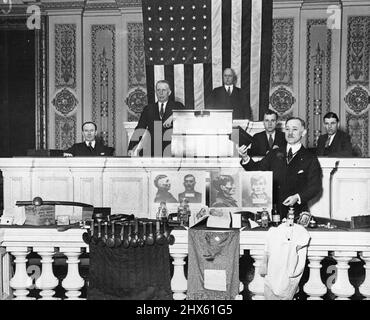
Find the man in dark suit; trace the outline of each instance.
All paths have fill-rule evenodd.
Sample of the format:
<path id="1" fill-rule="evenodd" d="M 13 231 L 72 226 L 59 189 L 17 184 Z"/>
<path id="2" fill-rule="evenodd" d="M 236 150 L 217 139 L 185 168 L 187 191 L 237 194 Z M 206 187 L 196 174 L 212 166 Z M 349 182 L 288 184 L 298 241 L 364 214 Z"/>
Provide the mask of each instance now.
<path id="1" fill-rule="evenodd" d="M 97 133 L 97 126 L 94 122 L 88 121 L 82 125 L 82 134 L 85 142 L 77 143 L 73 145 L 62 154 L 66 157 L 81 156 L 112 156 L 114 152 L 114 148 L 105 146 L 102 142 L 96 139 Z"/>
<path id="2" fill-rule="evenodd" d="M 169 101 L 169 96 L 171 95 L 171 91 L 169 82 L 165 80 L 161 80 L 156 83 L 156 94 L 158 101 L 157 103 L 147 105 L 143 110 L 137 125 L 128 145 L 128 155 L 132 157 L 146 129 L 150 135 L 150 142 L 151 150 L 143 150 L 144 156 L 151 156 L 162 157 L 162 155 L 171 156 L 171 154 L 169 146 L 171 142 L 172 124 L 172 111 L 176 109 L 182 109 L 185 107 L 179 102 L 173 101 Z"/>
<path id="3" fill-rule="evenodd" d="M 264 115 L 264 119 L 263 122 L 265 130 L 261 132 L 257 133 L 253 136 L 253 141 L 249 153 L 250 156 L 265 156 L 270 150 L 275 149 L 280 147 L 283 148 L 286 146 L 286 142 L 285 138 L 284 133 L 276 129 L 277 123 L 278 115 L 275 111 L 271 110 L 267 110 Z"/>
<path id="4" fill-rule="evenodd" d="M 296 217 L 303 211 L 308 210 L 308 201 L 319 195 L 322 190 L 322 173 L 319 161 L 315 155 L 303 147 L 300 140 L 306 135 L 305 123 L 301 118 L 293 117 L 286 120 L 285 131 L 285 136 L 287 143 L 286 147 L 271 150 L 267 155 L 258 162 L 254 162 L 249 156 L 247 147 L 244 145 L 239 148 L 239 153 L 242 157 L 241 164 L 246 171 L 273 171 L 273 203 L 276 204 L 282 218 L 286 217 L 289 207 L 293 206 Z"/>
<path id="5" fill-rule="evenodd" d="M 181 203 L 184 198 L 186 198 L 187 199 L 189 203 L 201 203 L 202 201 L 202 195 L 201 193 L 194 190 L 196 182 L 194 175 L 190 174 L 188 174 L 184 176 L 184 180 L 183 184 L 185 188 L 184 192 L 178 194 L 179 203 Z"/>
<path id="6" fill-rule="evenodd" d="M 353 156 L 352 151 L 352 147 L 349 135 L 343 131 L 338 129 L 339 125 L 339 119 L 337 115 L 333 112 L 328 112 L 324 117 L 324 125 L 327 133 L 320 136 L 318 140 L 316 152 L 317 156 L 338 157 L 349 157 Z"/>
<path id="7" fill-rule="evenodd" d="M 235 86 L 236 76 L 234 71 L 230 68 L 226 68 L 223 73 L 223 86 L 213 89 L 211 95 L 207 97 L 206 102 L 206 109 L 221 109 L 225 110 L 229 109 L 233 110 L 233 119 L 251 119 L 251 111 L 250 107 L 247 102 L 247 97 L 245 91 Z"/>

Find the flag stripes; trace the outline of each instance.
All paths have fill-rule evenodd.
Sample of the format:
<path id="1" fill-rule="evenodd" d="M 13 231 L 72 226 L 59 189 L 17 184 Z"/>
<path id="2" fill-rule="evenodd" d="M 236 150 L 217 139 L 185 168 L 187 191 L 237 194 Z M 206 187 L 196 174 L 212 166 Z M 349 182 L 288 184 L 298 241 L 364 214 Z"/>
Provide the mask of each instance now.
<path id="1" fill-rule="evenodd" d="M 272 0 L 142 0 L 145 44 L 148 102 L 155 102 L 155 84 L 158 80 L 165 79 L 170 82 L 172 90 L 172 98 L 183 103 L 187 108 L 202 109 L 212 89 L 222 85 L 222 73 L 224 68 L 229 67 L 233 68 L 237 75 L 236 85 L 243 88 L 247 95 L 254 121 L 261 120 L 263 113 L 269 107 L 269 95 L 272 37 Z"/>

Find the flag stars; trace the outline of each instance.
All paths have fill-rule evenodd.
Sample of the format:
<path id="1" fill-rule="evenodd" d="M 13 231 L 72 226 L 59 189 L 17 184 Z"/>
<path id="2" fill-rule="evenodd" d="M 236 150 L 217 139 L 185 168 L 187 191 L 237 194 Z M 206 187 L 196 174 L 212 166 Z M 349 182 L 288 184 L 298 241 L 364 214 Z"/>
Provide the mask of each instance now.
<path id="1" fill-rule="evenodd" d="M 158 9 L 158 11 L 161 11 L 162 9 L 163 8 L 159 6 Z"/>
<path id="2" fill-rule="evenodd" d="M 165 59 L 162 57 L 159 59 L 162 61 Z"/>
<path id="3" fill-rule="evenodd" d="M 207 28 L 207 26 L 203 26 L 203 30 L 206 30 Z"/>
<path id="4" fill-rule="evenodd" d="M 172 37 L 169 39 L 172 41 L 174 41 L 174 38 Z"/>
<path id="5" fill-rule="evenodd" d="M 162 26 L 161 28 L 160 26 L 159 31 L 162 32 L 163 30 Z"/>
<path id="6" fill-rule="evenodd" d="M 170 20 L 171 21 L 175 20 L 174 19 L 171 15 Z"/>
<path id="7" fill-rule="evenodd" d="M 195 41 L 196 41 L 196 37 L 191 38 Z"/>
<path id="8" fill-rule="evenodd" d="M 160 36 L 159 41 L 163 41 L 163 38 L 161 37 Z"/>
<path id="9" fill-rule="evenodd" d="M 181 37 L 181 40 L 184 41 L 185 39 L 185 37 Z"/>
<path id="10" fill-rule="evenodd" d="M 184 57 L 182 57 L 182 60 L 185 61 L 187 59 Z"/>
<path id="11" fill-rule="evenodd" d="M 171 5 L 169 8 L 170 11 L 173 11 L 173 7 Z"/>
<path id="12" fill-rule="evenodd" d="M 194 6 L 193 4 L 192 9 L 195 10 L 196 8 L 195 4 Z"/>
<path id="13" fill-rule="evenodd" d="M 203 19 L 206 20 L 207 18 L 207 16 L 205 15 L 203 15 Z"/>
<path id="14" fill-rule="evenodd" d="M 171 51 L 175 51 L 174 47 L 171 47 Z"/>
<path id="15" fill-rule="evenodd" d="M 185 20 L 184 16 L 181 16 L 181 20 Z"/>
<path id="16" fill-rule="evenodd" d="M 160 51 L 163 51 L 165 49 L 162 47 L 161 46 Z"/>
<path id="17" fill-rule="evenodd" d="M 150 5 L 147 9 L 148 9 L 149 12 L 151 9 Z"/>
<path id="18" fill-rule="evenodd" d="M 171 26 L 170 31 L 174 31 L 174 28 L 172 27 Z"/>
<path id="19" fill-rule="evenodd" d="M 198 49 L 195 47 L 193 47 L 193 51 L 196 51 Z"/>
<path id="20" fill-rule="evenodd" d="M 180 9 L 183 10 L 184 10 L 184 6 L 181 6 Z"/>
<path id="21" fill-rule="evenodd" d="M 195 25 L 194 27 L 193 25 L 192 30 L 194 30 L 195 32 L 196 28 Z"/>
<path id="22" fill-rule="evenodd" d="M 164 19 L 161 17 L 159 17 L 158 20 L 161 21 Z"/>
<path id="23" fill-rule="evenodd" d="M 184 47 L 182 47 L 182 50 L 185 51 L 187 49 Z"/>
<path id="24" fill-rule="evenodd" d="M 195 20 L 196 20 L 196 16 L 192 16 L 192 19 Z"/>
<path id="25" fill-rule="evenodd" d="M 147 29 L 150 31 L 152 31 L 152 28 L 150 27 Z"/>
<path id="26" fill-rule="evenodd" d="M 153 19 L 150 17 L 148 17 L 148 21 L 151 21 Z"/>
<path id="27" fill-rule="evenodd" d="M 152 37 L 149 37 L 148 40 L 151 41 L 152 41 Z"/>

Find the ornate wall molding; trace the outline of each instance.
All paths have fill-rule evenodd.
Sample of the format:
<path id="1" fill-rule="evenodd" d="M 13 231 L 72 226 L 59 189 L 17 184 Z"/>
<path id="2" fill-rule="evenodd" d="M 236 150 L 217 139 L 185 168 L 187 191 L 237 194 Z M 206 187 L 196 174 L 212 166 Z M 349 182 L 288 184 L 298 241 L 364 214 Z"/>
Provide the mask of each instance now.
<path id="1" fill-rule="evenodd" d="M 368 106 L 370 102 L 370 97 L 367 91 L 363 86 L 357 85 L 348 92 L 344 99 L 347 105 L 355 114 L 359 114 L 363 112 Z"/>
<path id="2" fill-rule="evenodd" d="M 63 87 L 68 87 L 74 89 L 76 88 L 76 28 L 77 28 L 76 24 L 55 24 L 55 86 L 58 90 Z"/>
<path id="3" fill-rule="evenodd" d="M 142 1 L 140 0 L 116 0 L 117 6 L 121 8 L 125 8 L 140 7 L 141 9 Z"/>
<path id="4" fill-rule="evenodd" d="M 369 122 L 369 111 L 361 115 L 354 115 L 346 111 L 346 125 L 348 133 L 351 137 L 351 141 L 354 153 L 354 156 L 363 157 L 368 157 L 368 144 Z"/>
<path id="5" fill-rule="evenodd" d="M 63 115 L 66 116 L 75 110 L 78 104 L 78 101 L 74 94 L 69 90 L 66 88 L 64 88 L 58 92 L 57 93 L 52 101 L 52 103 L 56 110 L 57 111 Z"/>
<path id="6" fill-rule="evenodd" d="M 69 117 L 60 116 L 57 114 L 55 114 L 55 148 L 65 150 L 74 144 L 76 140 L 76 134 L 77 130 L 76 125 L 76 114 Z"/>
<path id="7" fill-rule="evenodd" d="M 103 132 L 110 146 L 115 146 L 115 140 L 116 94 L 116 82 L 115 78 L 116 66 L 116 26 L 113 24 L 103 24 L 99 25 L 91 25 L 91 32 L 92 76 L 92 86 L 91 90 L 92 94 L 92 119 Z M 107 116 L 109 125 L 106 129 L 102 119 Z M 105 79 L 104 77 L 104 83 L 102 83 L 102 75 L 101 73 L 104 66 Z M 103 97 L 103 86 L 106 91 L 106 97 Z M 103 106 L 106 111 L 106 114 L 101 114 Z M 104 99 L 104 107 L 102 104 Z"/>
<path id="8" fill-rule="evenodd" d="M 286 87 L 282 86 L 281 86 L 273 92 L 270 97 L 270 103 L 274 110 L 275 110 L 281 115 L 285 113 L 291 109 L 296 100 L 293 96 L 293 95 Z"/>
<path id="9" fill-rule="evenodd" d="M 370 16 L 348 16 L 347 51 L 346 76 L 346 83 L 347 87 L 357 84 L 365 86 L 369 86 L 369 75 L 370 53 L 370 38 L 369 34 L 370 26 Z"/>
<path id="10" fill-rule="evenodd" d="M 141 22 L 127 23 L 128 41 L 128 95 L 126 99 L 126 103 L 128 107 L 128 121 L 138 121 L 140 114 L 147 103 L 146 86 L 145 61 L 143 25 Z"/>
<path id="11" fill-rule="evenodd" d="M 321 115 L 330 111 L 331 107 L 331 71 L 332 49 L 332 30 L 327 28 L 327 19 L 308 19 L 306 25 L 306 111 L 307 133 L 308 144 L 314 146 L 320 132 L 320 127 L 315 126 L 316 120 L 315 122 L 315 117 L 319 118 L 319 125 L 321 122 Z M 320 71 L 314 69 L 318 67 L 317 63 L 317 59 L 321 60 Z M 317 88 L 317 82 L 320 83 L 320 89 Z M 321 73 L 318 76 L 317 72 Z"/>
<path id="12" fill-rule="evenodd" d="M 270 87 L 272 88 L 281 85 L 292 87 L 293 83 L 293 61 L 294 39 L 294 18 L 277 18 L 273 20 L 273 36 L 272 55 L 271 74 L 271 78 Z"/>

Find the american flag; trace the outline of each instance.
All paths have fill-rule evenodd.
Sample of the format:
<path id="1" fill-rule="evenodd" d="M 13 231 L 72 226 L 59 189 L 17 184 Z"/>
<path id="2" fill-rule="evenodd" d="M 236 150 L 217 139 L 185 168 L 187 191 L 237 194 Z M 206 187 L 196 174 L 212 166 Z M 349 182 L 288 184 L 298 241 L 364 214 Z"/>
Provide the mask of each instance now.
<path id="1" fill-rule="evenodd" d="M 222 77 L 223 69 L 229 67 L 233 68 L 237 75 L 236 85 L 243 88 L 246 92 L 254 120 L 260 120 L 269 105 L 269 95 L 272 31 L 272 0 L 143 0 L 142 5 L 144 33 L 148 102 L 155 103 L 155 84 L 158 80 L 165 79 L 170 82 L 172 90 L 172 98 L 183 103 L 188 108 L 203 109 L 207 98 L 215 87 L 222 86 Z"/>

